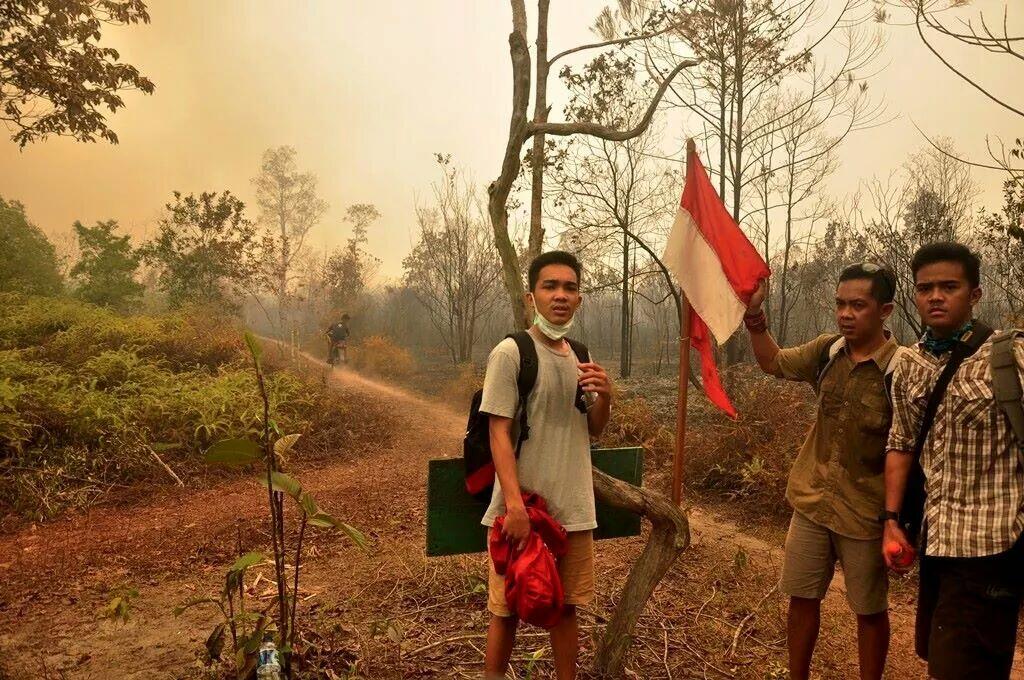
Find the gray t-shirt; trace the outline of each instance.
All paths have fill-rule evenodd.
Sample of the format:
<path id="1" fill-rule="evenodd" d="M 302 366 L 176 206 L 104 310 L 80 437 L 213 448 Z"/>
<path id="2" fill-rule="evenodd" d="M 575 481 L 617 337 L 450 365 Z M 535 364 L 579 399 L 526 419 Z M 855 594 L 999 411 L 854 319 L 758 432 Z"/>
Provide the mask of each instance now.
<path id="1" fill-rule="evenodd" d="M 523 444 L 517 464 L 518 478 L 522 490 L 537 493 L 546 500 L 550 514 L 568 531 L 581 531 L 597 528 L 587 416 L 575 407 L 575 398 L 578 379 L 577 359 L 573 351 L 561 354 L 533 338 L 539 359 L 537 381 L 527 400 L 527 416 L 531 435 Z M 514 340 L 506 338 L 493 349 L 488 359 L 480 411 L 503 417 L 515 418 L 512 434 L 513 446 L 518 438 L 517 404 L 518 400 L 517 379 L 519 371 L 519 352 Z M 490 506 L 481 522 L 490 527 L 496 518 L 506 512 L 500 482 L 496 480 Z"/>

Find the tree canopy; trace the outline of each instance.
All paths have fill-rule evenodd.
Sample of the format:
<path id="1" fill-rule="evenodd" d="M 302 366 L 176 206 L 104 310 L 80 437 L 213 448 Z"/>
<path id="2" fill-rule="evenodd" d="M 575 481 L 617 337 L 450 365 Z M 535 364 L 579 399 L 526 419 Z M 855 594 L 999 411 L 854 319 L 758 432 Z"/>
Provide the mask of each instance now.
<path id="1" fill-rule="evenodd" d="M 104 27 L 131 25 L 150 22 L 143 0 L 19 0 L 4 3 L 0 15 L 0 119 L 13 131 L 12 140 L 22 147 L 52 135 L 69 136 L 78 141 L 92 142 L 99 138 L 117 144 L 118 136 L 108 127 L 106 115 L 126 106 L 121 93 L 132 89 L 151 95 L 156 86 L 134 66 L 121 62 L 117 49 L 100 45 Z"/>

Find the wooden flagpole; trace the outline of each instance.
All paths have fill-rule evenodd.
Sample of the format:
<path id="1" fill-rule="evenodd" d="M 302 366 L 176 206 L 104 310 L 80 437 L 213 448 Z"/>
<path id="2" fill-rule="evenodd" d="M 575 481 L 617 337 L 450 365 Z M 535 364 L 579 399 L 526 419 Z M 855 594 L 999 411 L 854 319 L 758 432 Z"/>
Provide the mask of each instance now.
<path id="1" fill-rule="evenodd" d="M 673 463 L 672 502 L 680 506 L 684 461 L 688 391 L 690 368 L 690 348 L 691 344 L 690 305 L 684 291 L 680 290 L 681 308 L 679 348 L 679 370 L 677 400 L 676 427 L 676 437 Z M 687 142 L 687 165 L 695 151 L 695 143 L 691 137 Z"/>
<path id="2" fill-rule="evenodd" d="M 683 476 L 688 391 L 690 367 L 690 306 L 685 294 L 681 292 L 682 316 L 680 320 L 679 357 L 679 378 L 677 399 L 676 434 L 673 475 L 672 498 L 673 503 L 677 505 L 681 504 L 681 491 Z"/>

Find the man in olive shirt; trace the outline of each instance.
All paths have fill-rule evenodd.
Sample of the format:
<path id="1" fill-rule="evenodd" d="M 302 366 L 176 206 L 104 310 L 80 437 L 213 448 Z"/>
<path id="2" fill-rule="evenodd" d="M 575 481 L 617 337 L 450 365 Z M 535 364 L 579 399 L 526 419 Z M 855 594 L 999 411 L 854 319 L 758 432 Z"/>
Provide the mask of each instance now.
<path id="1" fill-rule="evenodd" d="M 881 680 L 888 648 L 887 576 L 881 548 L 886 440 L 892 412 L 886 392 L 886 372 L 899 347 L 883 326 L 892 312 L 896 281 L 891 272 L 869 262 L 848 266 L 840 275 L 836 296 L 836 319 L 840 334 L 824 335 L 795 348 L 780 349 L 769 333 L 763 310 L 764 283 L 753 297 L 745 318 L 755 356 L 762 370 L 777 377 L 810 383 L 818 394 L 816 418 L 790 472 L 786 498 L 794 510 L 787 538 L 780 590 L 790 598 L 787 628 L 790 675 L 794 680 L 807 680 L 820 624 L 820 604 L 831 582 L 837 559 L 843 566 L 849 605 L 857 617 L 860 676 L 862 680 Z"/>

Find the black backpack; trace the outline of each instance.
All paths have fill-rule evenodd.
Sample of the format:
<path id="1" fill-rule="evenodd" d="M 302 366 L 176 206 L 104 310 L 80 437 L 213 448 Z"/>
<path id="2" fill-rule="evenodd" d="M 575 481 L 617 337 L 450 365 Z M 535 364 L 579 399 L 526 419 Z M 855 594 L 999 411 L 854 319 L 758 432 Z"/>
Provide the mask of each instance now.
<path id="1" fill-rule="evenodd" d="M 465 481 L 467 492 L 479 500 L 490 500 L 495 478 L 495 470 L 490 446 L 489 425 L 489 414 L 481 411 L 482 389 L 473 394 L 463 445 L 463 454 L 465 466 Z M 527 417 L 527 399 L 536 382 L 538 369 L 538 357 L 533 338 L 526 330 L 505 336 L 514 340 L 519 352 L 519 369 L 517 379 L 519 434 L 514 454 L 518 460 L 523 442 L 529 438 L 529 427 Z M 565 338 L 580 363 L 590 362 L 589 351 L 585 345 L 577 341 Z M 575 403 L 580 412 L 587 413 L 581 388 L 577 387 Z"/>

